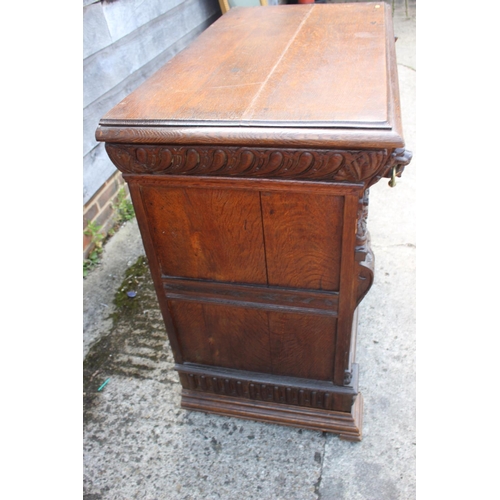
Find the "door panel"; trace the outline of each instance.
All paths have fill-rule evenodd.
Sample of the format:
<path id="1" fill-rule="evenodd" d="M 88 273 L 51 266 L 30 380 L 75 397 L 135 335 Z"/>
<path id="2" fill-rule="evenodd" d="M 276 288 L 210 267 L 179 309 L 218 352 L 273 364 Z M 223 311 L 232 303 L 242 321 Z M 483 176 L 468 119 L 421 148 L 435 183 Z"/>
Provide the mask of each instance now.
<path id="1" fill-rule="evenodd" d="M 160 186 L 147 186 L 142 188 L 143 203 L 148 214 L 148 221 L 162 275 L 230 282 L 267 284 L 259 192 L 224 189 L 206 189 Z"/>
<path id="2" fill-rule="evenodd" d="M 169 304 L 177 331 L 178 338 L 180 343 L 184 361 L 228 368 L 261 372 L 268 372 L 271 365 L 269 342 L 268 324 L 266 312 L 262 310 L 221 304 L 198 303 L 189 301 L 171 300 Z"/>
<path id="3" fill-rule="evenodd" d="M 338 327 L 337 302 L 333 303 L 331 314 L 325 314 L 324 306 L 315 313 L 313 303 L 308 311 L 298 312 L 290 300 L 301 290 L 339 292 L 345 198 L 334 187 L 316 186 L 262 182 L 256 184 L 210 180 L 210 189 L 188 184 L 188 180 L 177 180 L 170 184 L 153 183 L 141 186 L 141 196 L 154 252 L 164 282 L 169 284 L 168 292 L 175 296 L 165 297 L 183 362 L 316 380 L 333 380 Z M 274 299 L 271 308 L 261 287 L 266 285 L 283 299 Z M 185 280 L 203 280 L 203 288 L 193 282 Z M 190 283 L 198 293 L 189 292 Z"/>
<path id="4" fill-rule="evenodd" d="M 338 291 L 339 287 L 341 248 L 342 242 L 343 197 L 337 196 L 302 193 L 272 193 L 265 192 L 261 194 L 269 285 L 284 286 L 321 290 Z"/>
<path id="5" fill-rule="evenodd" d="M 262 309 L 241 307 L 231 305 L 203 303 L 179 300 L 170 300 L 169 305 L 175 325 L 184 361 L 206 365 L 320 380 L 332 380 L 333 370 L 336 328 L 336 318 L 331 316 L 268 311 Z"/>
<path id="6" fill-rule="evenodd" d="M 274 374 L 321 380 L 331 380 L 333 376 L 334 355 L 336 332 L 336 318 L 330 316 L 308 315 L 292 313 L 282 313 L 268 312 L 271 348 L 272 368 Z"/>

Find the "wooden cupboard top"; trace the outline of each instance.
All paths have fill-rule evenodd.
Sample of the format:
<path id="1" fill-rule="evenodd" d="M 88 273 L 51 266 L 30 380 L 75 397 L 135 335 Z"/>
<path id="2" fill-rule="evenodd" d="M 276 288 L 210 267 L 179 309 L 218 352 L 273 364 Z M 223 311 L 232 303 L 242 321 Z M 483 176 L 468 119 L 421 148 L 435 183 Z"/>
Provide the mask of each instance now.
<path id="1" fill-rule="evenodd" d="M 402 138 L 391 10 L 384 2 L 374 3 L 288 5 L 232 9 L 212 25 L 187 48 L 171 60 L 153 76 L 104 116 L 97 131 L 96 139 L 110 142 L 176 143 L 267 144 L 273 143 L 318 146 L 403 147 L 404 143 Z"/>

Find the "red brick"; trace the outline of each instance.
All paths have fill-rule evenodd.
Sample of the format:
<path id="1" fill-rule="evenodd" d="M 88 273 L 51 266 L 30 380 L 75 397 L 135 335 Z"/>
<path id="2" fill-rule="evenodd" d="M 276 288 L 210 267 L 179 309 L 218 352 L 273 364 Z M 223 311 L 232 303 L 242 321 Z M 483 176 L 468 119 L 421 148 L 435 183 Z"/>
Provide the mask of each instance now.
<path id="1" fill-rule="evenodd" d="M 92 245 L 92 241 L 91 237 L 84 234 L 83 239 L 83 245 L 84 259 L 87 258 L 87 257 L 90 252 L 91 247 Z"/>
<path id="2" fill-rule="evenodd" d="M 95 202 L 85 208 L 84 206 L 83 225 L 83 229 L 87 228 L 88 221 L 92 221 L 97 215 L 99 210 Z"/>
<path id="3" fill-rule="evenodd" d="M 118 172 L 106 182 L 98 196 L 98 203 L 101 208 L 105 207 L 109 202 L 116 203 L 116 197 L 119 191 L 124 187 L 125 183 L 121 174 Z"/>
<path id="4" fill-rule="evenodd" d="M 87 203 L 84 207 L 83 214 L 83 230 L 87 227 L 89 221 L 101 226 L 100 233 L 104 235 L 113 227 L 115 218 L 115 213 L 113 205 L 117 203 L 118 193 L 123 186 L 129 195 L 128 187 L 124 181 L 121 173 L 117 171 L 108 179 Z M 92 237 L 83 234 L 83 255 L 85 259 L 93 248 Z"/>
<path id="5" fill-rule="evenodd" d="M 108 220 L 113 218 L 114 214 L 114 211 L 111 205 L 107 205 L 99 214 L 96 218 L 95 221 L 97 225 L 101 225 L 104 226 Z"/>
<path id="6" fill-rule="evenodd" d="M 109 204 L 105 209 L 100 212 L 93 222 L 97 225 L 101 226 L 99 233 L 105 237 L 113 225 L 114 219 L 114 212 L 112 207 Z M 84 233 L 83 242 L 83 259 L 87 258 L 89 253 L 93 250 L 94 246 L 91 236 L 85 235 Z"/>
<path id="7" fill-rule="evenodd" d="M 120 188 L 120 186 L 116 179 L 115 179 L 107 185 L 105 188 L 99 195 L 97 199 L 98 204 L 101 209 L 105 207 L 116 195 Z"/>

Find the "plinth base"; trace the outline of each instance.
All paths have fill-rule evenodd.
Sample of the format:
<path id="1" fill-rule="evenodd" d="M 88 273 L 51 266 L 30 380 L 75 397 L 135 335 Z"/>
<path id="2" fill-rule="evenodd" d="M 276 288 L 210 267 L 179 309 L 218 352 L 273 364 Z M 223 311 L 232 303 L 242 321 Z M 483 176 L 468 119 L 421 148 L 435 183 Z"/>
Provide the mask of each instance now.
<path id="1" fill-rule="evenodd" d="M 182 394 L 181 407 L 185 409 L 194 410 L 228 416 L 273 423 L 308 429 L 317 430 L 338 434 L 341 439 L 352 441 L 362 441 L 362 422 L 363 400 L 361 393 L 358 394 L 350 412 L 330 411 L 313 408 L 307 408 L 290 405 L 270 403 L 265 401 L 249 401 L 227 396 L 205 393 L 183 389 Z"/>

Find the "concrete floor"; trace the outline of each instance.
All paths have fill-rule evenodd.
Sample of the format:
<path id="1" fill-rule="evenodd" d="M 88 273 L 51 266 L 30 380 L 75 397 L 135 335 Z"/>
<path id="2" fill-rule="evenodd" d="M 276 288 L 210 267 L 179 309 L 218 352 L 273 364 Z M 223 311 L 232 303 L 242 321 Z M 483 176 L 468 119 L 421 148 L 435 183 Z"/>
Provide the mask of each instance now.
<path id="1" fill-rule="evenodd" d="M 153 292 L 145 280 L 134 284 L 143 296 L 142 308 L 111 320 L 108 315 L 117 309 L 112 302 L 124 278 L 126 269 L 144 252 L 135 221 L 127 223 L 106 245 L 102 263 L 84 282 L 84 356 L 89 360 L 101 353 L 113 360 L 86 386 L 89 410 L 84 423 L 84 500 L 112 499 L 123 500 L 138 499 L 193 500 L 198 499 L 321 500 L 408 500 L 416 498 L 415 463 L 415 326 L 416 209 L 415 52 L 415 4 L 410 2 L 408 19 L 405 14 L 405 2 L 397 2 L 394 17 L 404 132 L 407 146 L 415 155 L 394 190 L 383 180 L 371 188 L 368 224 L 375 256 L 375 282 L 360 308 L 357 355 L 360 371 L 360 389 L 364 397 L 363 442 L 357 443 L 345 442 L 330 434 L 180 410 L 180 387 Z M 108 379 L 107 385 L 99 391 L 95 389 Z"/>

